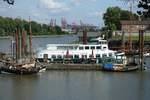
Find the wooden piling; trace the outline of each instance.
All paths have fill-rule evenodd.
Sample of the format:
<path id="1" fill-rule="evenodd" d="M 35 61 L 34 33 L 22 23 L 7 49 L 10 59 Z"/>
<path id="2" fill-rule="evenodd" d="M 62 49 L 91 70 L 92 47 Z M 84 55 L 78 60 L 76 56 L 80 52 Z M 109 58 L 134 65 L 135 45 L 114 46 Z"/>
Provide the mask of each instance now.
<path id="1" fill-rule="evenodd" d="M 143 62 L 144 58 L 143 56 L 144 48 L 144 30 L 139 30 L 139 47 L 140 61 L 140 69 L 141 71 L 145 68 L 143 68 L 144 60 Z"/>
<path id="2" fill-rule="evenodd" d="M 83 30 L 83 44 L 87 44 L 87 31 L 85 30 Z"/>

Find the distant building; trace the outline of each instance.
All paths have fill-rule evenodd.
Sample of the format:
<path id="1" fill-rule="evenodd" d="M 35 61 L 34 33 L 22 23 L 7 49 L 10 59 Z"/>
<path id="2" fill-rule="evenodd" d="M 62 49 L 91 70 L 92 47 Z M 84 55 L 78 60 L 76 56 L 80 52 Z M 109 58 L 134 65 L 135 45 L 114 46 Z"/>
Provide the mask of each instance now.
<path id="1" fill-rule="evenodd" d="M 150 25 L 150 21 L 121 21 L 121 25 L 122 31 L 124 31 L 126 36 L 127 35 L 128 35 L 130 31 L 132 35 L 138 35 L 139 31 L 139 30 L 143 29 L 141 30 L 145 30 L 146 33 L 149 33 L 148 35 L 150 35 Z"/>
<path id="2" fill-rule="evenodd" d="M 62 28 L 62 31 L 70 33 L 70 34 L 75 33 L 75 31 L 71 25 L 68 25 L 64 28 Z"/>
<path id="3" fill-rule="evenodd" d="M 72 33 L 82 32 L 85 27 L 88 31 L 97 32 L 101 29 L 97 26 L 91 25 L 82 25 L 84 26 L 78 25 L 68 25 L 70 24 L 66 25 L 66 27 L 61 29 L 63 30 L 61 31 L 67 32 L 71 34 Z"/>

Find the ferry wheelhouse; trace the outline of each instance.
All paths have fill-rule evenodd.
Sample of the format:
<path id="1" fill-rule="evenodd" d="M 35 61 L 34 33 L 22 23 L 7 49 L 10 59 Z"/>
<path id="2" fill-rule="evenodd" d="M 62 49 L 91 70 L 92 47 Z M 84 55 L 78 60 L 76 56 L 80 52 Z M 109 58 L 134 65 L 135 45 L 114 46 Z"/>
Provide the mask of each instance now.
<path id="1" fill-rule="evenodd" d="M 97 59 L 107 57 L 115 57 L 115 51 L 110 50 L 108 49 L 108 45 L 107 40 L 104 40 L 100 38 L 95 38 L 97 39 L 93 39 L 87 44 L 47 44 L 46 49 L 42 50 L 37 53 L 37 59 L 40 61 L 44 60 L 45 54 L 48 59 L 48 60 L 52 61 L 56 59 L 63 59 L 67 58 L 76 59 Z"/>

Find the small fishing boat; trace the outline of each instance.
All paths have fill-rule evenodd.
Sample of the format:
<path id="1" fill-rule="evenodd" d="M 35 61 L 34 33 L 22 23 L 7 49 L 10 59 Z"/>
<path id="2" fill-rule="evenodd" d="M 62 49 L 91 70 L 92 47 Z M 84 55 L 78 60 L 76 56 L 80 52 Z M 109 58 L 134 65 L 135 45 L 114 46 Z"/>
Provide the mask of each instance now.
<path id="1" fill-rule="evenodd" d="M 118 56 L 116 53 L 116 58 L 107 58 L 103 59 L 102 66 L 102 70 L 107 71 L 122 72 L 134 71 L 138 69 L 138 64 L 137 64 L 133 62 L 128 63 L 127 60 L 127 59 L 123 53 L 122 54 L 118 54 Z"/>

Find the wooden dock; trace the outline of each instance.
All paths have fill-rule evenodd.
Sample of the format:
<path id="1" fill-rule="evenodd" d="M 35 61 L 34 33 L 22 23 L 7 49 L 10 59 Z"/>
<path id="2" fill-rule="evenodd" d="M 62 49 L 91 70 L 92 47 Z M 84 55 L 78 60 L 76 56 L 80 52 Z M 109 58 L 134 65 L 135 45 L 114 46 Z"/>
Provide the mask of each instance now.
<path id="1" fill-rule="evenodd" d="M 69 64 L 57 63 L 55 64 L 46 64 L 46 69 L 49 70 L 102 70 L 102 66 L 101 68 L 100 64 Z"/>
<path id="2" fill-rule="evenodd" d="M 83 71 L 81 70 L 86 71 L 88 70 L 93 71 L 91 70 L 96 71 L 103 71 L 104 70 L 105 71 L 102 66 L 101 64 L 76 64 L 70 63 L 66 64 L 60 63 L 50 63 L 48 64 L 49 63 L 43 65 L 46 66 L 46 70 L 79 70 Z M 134 71 L 138 70 L 138 66 L 126 66 L 126 68 L 122 68 L 121 70 L 113 70 L 109 72 L 127 72 Z"/>

